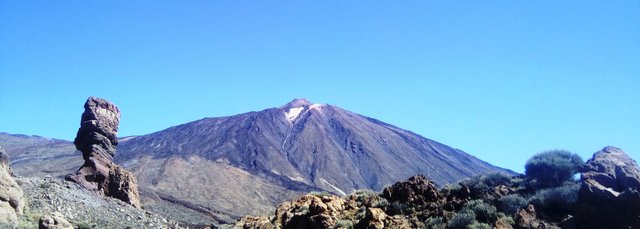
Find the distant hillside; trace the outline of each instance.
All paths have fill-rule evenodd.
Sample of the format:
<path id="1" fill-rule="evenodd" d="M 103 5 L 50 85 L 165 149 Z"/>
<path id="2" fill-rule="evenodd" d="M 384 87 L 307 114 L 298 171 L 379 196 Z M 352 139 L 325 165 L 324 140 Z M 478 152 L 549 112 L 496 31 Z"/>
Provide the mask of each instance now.
<path id="1" fill-rule="evenodd" d="M 77 151 L 72 142 L 63 140 L 46 138 L 38 136 L 32 136 L 17 134 L 11 134 L 0 132 L 0 145 L 4 147 L 10 157 L 10 163 L 14 173 L 22 176 L 41 177 L 48 176 L 61 177 L 77 169 L 83 162 L 81 153 Z"/>

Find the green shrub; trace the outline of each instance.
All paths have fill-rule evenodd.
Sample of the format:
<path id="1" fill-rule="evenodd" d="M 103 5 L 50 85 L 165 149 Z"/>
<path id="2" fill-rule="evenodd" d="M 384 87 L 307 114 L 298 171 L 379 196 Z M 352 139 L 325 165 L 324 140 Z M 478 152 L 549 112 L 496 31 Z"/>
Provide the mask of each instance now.
<path id="1" fill-rule="evenodd" d="M 578 197 L 578 192 L 580 188 L 580 184 L 576 183 L 566 183 L 562 186 L 540 190 L 528 200 L 532 204 L 546 216 L 551 217 L 555 220 L 559 220 L 565 216 L 572 213 L 573 206 Z"/>
<path id="2" fill-rule="evenodd" d="M 505 213 L 509 215 L 513 215 L 518 209 L 525 207 L 528 203 L 528 201 L 523 197 L 517 194 L 512 194 L 501 197 L 498 202 L 498 206 L 500 211 Z"/>
<path id="3" fill-rule="evenodd" d="M 90 224 L 86 222 L 78 222 L 80 223 L 76 223 L 78 224 L 76 225 L 78 229 L 90 229 L 92 228 Z"/>
<path id="4" fill-rule="evenodd" d="M 497 211 L 495 207 L 489 204 L 484 202 L 481 200 L 473 200 L 466 203 L 463 209 L 468 209 L 474 212 L 475 216 L 475 217 L 478 221 L 483 222 L 494 223 L 497 218 Z"/>
<path id="5" fill-rule="evenodd" d="M 41 189 L 47 189 L 51 187 L 51 184 L 49 183 L 41 183 L 40 186 Z"/>
<path id="6" fill-rule="evenodd" d="M 486 193 L 492 190 L 491 189 L 487 184 L 486 184 L 482 182 L 482 177 L 480 176 L 473 176 L 475 177 L 468 178 L 461 181 L 460 184 L 468 187 L 472 198 L 477 198 Z"/>
<path id="7" fill-rule="evenodd" d="M 355 217 L 357 218 L 355 219 L 361 219 L 365 218 L 366 214 L 366 207 L 360 207 L 357 212 Z"/>
<path id="8" fill-rule="evenodd" d="M 311 192 L 308 194 L 320 197 L 332 196 L 331 195 L 329 192 L 325 191 L 317 192 L 319 191 L 315 191 Z"/>
<path id="9" fill-rule="evenodd" d="M 567 151 L 561 150 L 553 150 L 537 154 L 527 161 L 525 167 L 525 174 L 530 179 L 535 179 L 540 187 L 555 187 L 566 181 L 570 180 L 578 171 L 578 167 L 584 163 L 582 159 L 577 154 L 573 154 Z"/>
<path id="10" fill-rule="evenodd" d="M 394 201 L 389 207 L 387 213 L 389 213 L 389 215 L 395 215 L 406 214 L 411 212 L 411 209 L 409 205 L 402 203 L 398 201 Z"/>
<path id="11" fill-rule="evenodd" d="M 350 229 L 354 228 L 354 225 L 352 221 L 351 220 L 341 219 L 337 221 L 337 222 L 334 226 L 334 228 L 345 228 Z"/>
<path id="12" fill-rule="evenodd" d="M 464 229 L 470 224 L 474 221 L 476 216 L 474 212 L 468 209 L 464 209 L 457 213 L 450 219 L 448 223 L 448 227 L 454 229 Z"/>
<path id="13" fill-rule="evenodd" d="M 308 205 L 303 205 L 298 207 L 292 210 L 294 211 L 292 212 L 305 214 L 308 213 L 310 210 Z"/>
<path id="14" fill-rule="evenodd" d="M 507 186 L 511 184 L 511 177 L 507 175 L 502 173 L 496 172 L 497 173 L 492 173 L 484 175 L 481 178 L 483 182 L 484 183 L 490 187 L 494 187 L 500 185 L 507 185 Z"/>
<path id="15" fill-rule="evenodd" d="M 499 216 L 499 219 L 498 220 L 502 221 L 510 225 L 515 225 L 515 221 L 512 217 L 508 216 Z"/>
<path id="16" fill-rule="evenodd" d="M 352 199 L 358 201 L 362 201 L 371 197 L 379 195 L 370 190 L 356 190 L 355 192 L 349 195 L 348 199 Z"/>
<path id="17" fill-rule="evenodd" d="M 425 225 L 427 229 L 445 229 L 446 227 L 446 225 L 443 220 L 442 217 L 431 217 L 426 220 L 425 221 Z"/>
<path id="18" fill-rule="evenodd" d="M 472 198 L 479 198 L 484 194 L 492 191 L 494 186 L 502 185 L 506 185 L 508 186 L 512 184 L 512 178 L 509 176 L 502 173 L 491 173 L 489 174 L 476 176 L 469 178 L 460 181 L 458 185 L 453 185 L 445 186 L 443 190 L 446 192 L 454 193 L 461 188 L 461 185 L 468 187 Z"/>
<path id="19" fill-rule="evenodd" d="M 377 208 L 379 208 L 383 209 L 389 206 L 390 205 L 389 201 L 383 198 L 376 199 L 378 200 L 373 202 L 372 207 Z"/>
<path id="20" fill-rule="evenodd" d="M 474 221 L 465 228 L 470 229 L 491 229 L 491 227 L 490 225 L 486 223 L 482 223 L 474 220 Z"/>

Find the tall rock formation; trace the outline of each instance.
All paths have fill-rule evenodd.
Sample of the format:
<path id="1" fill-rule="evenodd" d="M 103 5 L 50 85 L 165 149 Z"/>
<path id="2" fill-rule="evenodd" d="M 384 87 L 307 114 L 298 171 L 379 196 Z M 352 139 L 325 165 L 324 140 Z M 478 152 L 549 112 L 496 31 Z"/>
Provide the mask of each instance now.
<path id="1" fill-rule="evenodd" d="M 576 216 L 579 228 L 640 228 L 640 168 L 636 162 L 628 156 L 625 152 L 618 148 L 609 146 L 598 152 L 580 168 L 582 185 L 579 193 L 577 213 Z"/>
<path id="2" fill-rule="evenodd" d="M 21 189 L 11 176 L 11 171 L 9 167 L 9 159 L 4 149 L 0 145 L 0 222 L 16 222 L 17 216 L 23 213 L 23 193 Z"/>
<path id="3" fill-rule="evenodd" d="M 80 126 L 74 143 L 77 149 L 81 151 L 83 155 L 84 163 L 76 173 L 68 175 L 65 179 L 73 181 L 90 190 L 112 197 L 122 200 L 136 207 L 140 207 L 140 203 L 137 182 L 133 174 L 116 165 L 113 160 L 118 142 L 117 134 L 120 117 L 120 111 L 114 104 L 106 100 L 100 98 L 90 97 L 85 103 Z"/>

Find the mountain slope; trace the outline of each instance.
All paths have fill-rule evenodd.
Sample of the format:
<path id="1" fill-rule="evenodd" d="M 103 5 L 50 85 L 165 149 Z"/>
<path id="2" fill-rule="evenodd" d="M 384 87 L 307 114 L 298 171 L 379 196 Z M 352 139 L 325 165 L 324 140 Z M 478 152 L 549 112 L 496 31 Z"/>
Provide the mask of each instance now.
<path id="1" fill-rule="evenodd" d="M 70 173 L 71 171 L 75 171 L 83 162 L 82 155 L 75 147 L 72 142 L 58 139 L 53 139 L 36 136 L 30 136 L 18 134 L 11 134 L 0 132 L 0 143 L 6 150 L 10 158 L 10 164 L 14 173 L 21 176 L 29 176 L 36 177 L 53 176 L 60 177 Z"/>
<path id="2" fill-rule="evenodd" d="M 502 170 L 461 151 L 388 124 L 329 105 L 312 104 L 305 100 L 297 99 L 281 107 L 220 118 L 207 118 L 154 133 L 121 141 L 116 161 L 126 162 L 144 155 L 160 158 L 178 155 L 196 155 L 214 161 L 224 162 L 236 167 L 288 184 L 291 189 L 307 186 L 316 187 L 339 194 L 344 194 L 363 188 L 377 190 L 398 180 L 420 173 L 428 176 L 439 184 L 449 183 L 477 174 Z"/>
<path id="3" fill-rule="evenodd" d="M 283 106 L 226 117 L 206 118 L 146 135 L 121 138 L 114 160 L 134 173 L 138 180 L 143 205 L 146 209 L 170 216 L 174 219 L 189 223 L 204 224 L 215 222 L 230 222 L 245 214 L 263 214 L 272 210 L 275 205 L 300 194 L 312 191 L 326 191 L 337 194 L 347 194 L 359 189 L 379 190 L 388 185 L 416 174 L 423 174 L 441 185 L 481 173 L 498 172 L 511 172 L 491 165 L 461 151 L 383 122 L 330 105 L 314 104 L 302 99 L 296 99 Z M 80 153 L 77 157 L 68 157 L 75 152 L 71 147 L 67 152 L 53 151 L 46 161 L 38 160 L 24 160 L 14 165 L 15 170 L 38 175 L 51 171 L 38 170 L 42 164 L 59 164 L 60 171 L 51 174 L 58 176 L 66 168 L 70 174 L 81 163 Z M 15 147 L 13 152 L 7 146 L 11 158 L 23 158 L 28 152 Z"/>

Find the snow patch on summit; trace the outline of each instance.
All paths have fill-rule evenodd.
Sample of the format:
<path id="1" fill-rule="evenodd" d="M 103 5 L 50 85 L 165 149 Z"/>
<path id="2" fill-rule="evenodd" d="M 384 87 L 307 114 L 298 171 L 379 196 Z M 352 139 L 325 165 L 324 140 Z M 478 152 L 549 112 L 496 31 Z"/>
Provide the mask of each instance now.
<path id="1" fill-rule="evenodd" d="M 298 107 L 296 108 L 290 108 L 288 112 L 285 112 L 285 115 L 287 119 L 291 122 L 295 121 L 299 115 L 304 109 L 304 107 Z"/>
<path id="2" fill-rule="evenodd" d="M 322 107 L 324 105 L 322 104 L 313 104 L 309 106 L 309 109 L 318 109 Z"/>

